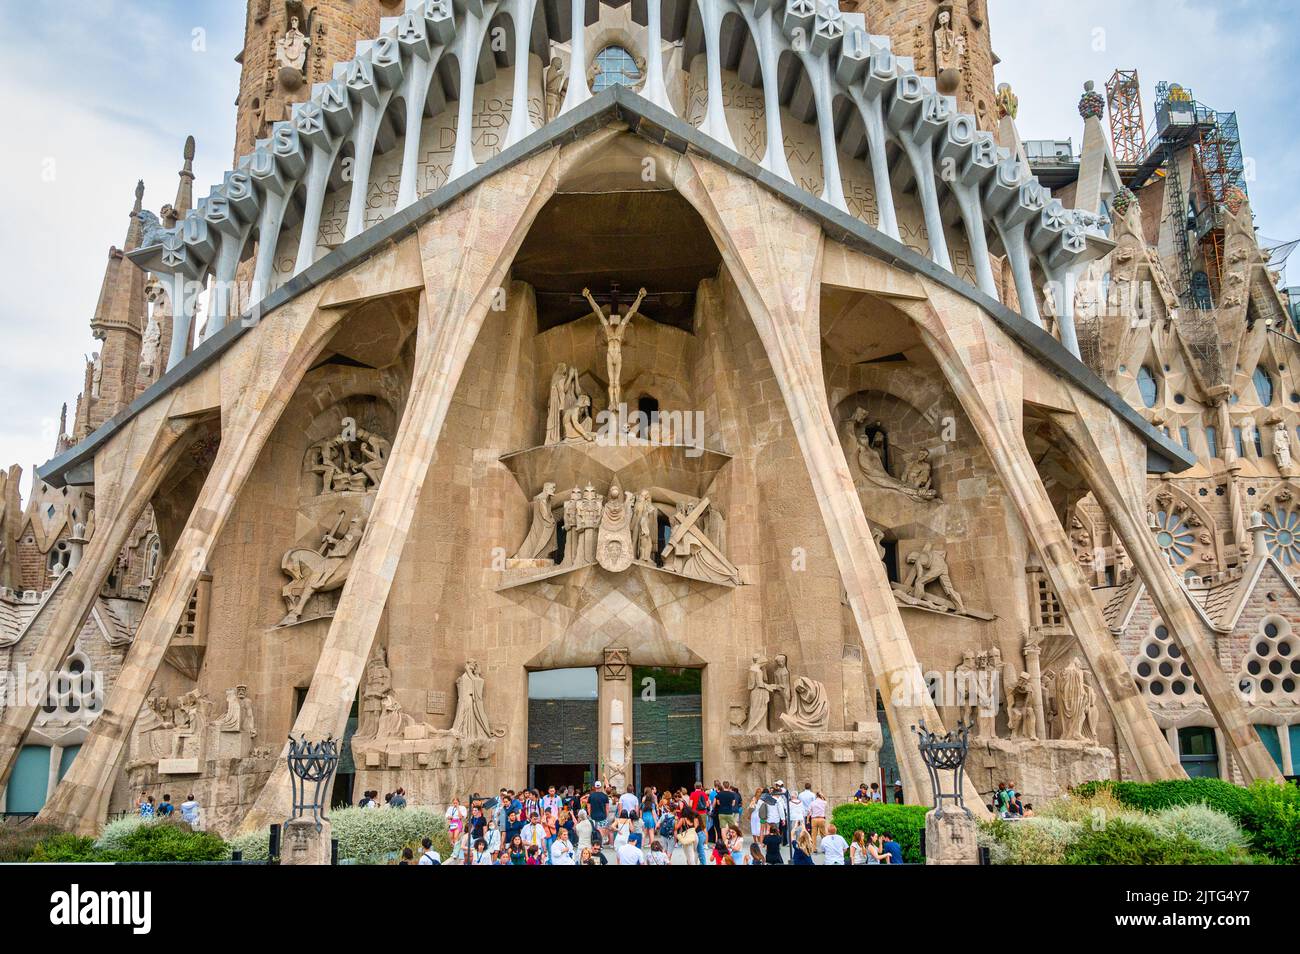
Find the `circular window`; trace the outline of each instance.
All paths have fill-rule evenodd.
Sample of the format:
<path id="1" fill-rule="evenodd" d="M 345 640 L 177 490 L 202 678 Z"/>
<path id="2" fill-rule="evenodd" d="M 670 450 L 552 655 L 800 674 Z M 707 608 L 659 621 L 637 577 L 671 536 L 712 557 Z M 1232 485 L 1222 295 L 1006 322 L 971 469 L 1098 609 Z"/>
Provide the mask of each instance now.
<path id="1" fill-rule="evenodd" d="M 1191 528 L 1186 525 L 1181 515 L 1164 511 L 1154 514 L 1154 530 L 1158 546 L 1165 551 L 1167 558 L 1176 566 L 1186 564 L 1193 551 L 1195 536 Z M 1156 634 L 1161 639 L 1168 637 L 1167 629 L 1162 634 L 1161 629 L 1157 629 Z"/>
<path id="2" fill-rule="evenodd" d="M 635 86 L 642 80 L 642 71 L 633 55 L 623 47 L 612 45 L 601 50 L 594 59 L 596 73 L 592 80 L 592 92 L 599 92 L 614 85 Z"/>
<path id="3" fill-rule="evenodd" d="M 1270 638 L 1276 638 L 1279 631 L 1275 623 L 1268 623 L 1264 628 L 1264 634 Z"/>

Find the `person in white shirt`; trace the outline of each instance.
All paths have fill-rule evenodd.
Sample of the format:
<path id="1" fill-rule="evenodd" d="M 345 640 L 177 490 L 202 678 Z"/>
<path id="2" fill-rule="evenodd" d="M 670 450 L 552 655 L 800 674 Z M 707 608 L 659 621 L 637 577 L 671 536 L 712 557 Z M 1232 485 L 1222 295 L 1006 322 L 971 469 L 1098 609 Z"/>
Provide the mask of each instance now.
<path id="1" fill-rule="evenodd" d="M 835 826 L 832 824 L 827 827 L 827 834 L 822 838 L 821 845 L 825 865 L 836 865 L 843 866 L 845 862 L 845 853 L 848 848 L 848 844 L 843 837 L 839 835 Z"/>
<path id="2" fill-rule="evenodd" d="M 479 839 L 474 846 L 472 854 L 471 863 L 476 866 L 483 865 L 491 865 L 495 864 L 495 859 L 490 851 L 488 851 L 486 842 L 482 839 Z"/>
<path id="3" fill-rule="evenodd" d="M 201 810 L 199 804 L 191 793 L 187 798 L 180 806 L 180 810 L 183 820 L 189 824 L 192 830 L 201 830 Z"/>
<path id="4" fill-rule="evenodd" d="M 653 866 L 667 866 L 671 864 L 670 858 L 661 841 L 656 840 L 652 843 L 650 852 L 646 859 L 646 864 Z"/>
<path id="5" fill-rule="evenodd" d="M 618 810 L 621 817 L 626 813 L 626 817 L 635 819 L 639 816 L 640 800 L 630 787 L 624 794 L 619 797 L 618 804 Z"/>
<path id="6" fill-rule="evenodd" d="M 617 847 L 616 854 L 619 865 L 641 865 L 645 863 L 645 856 L 643 851 L 635 842 L 627 841 Z"/>
<path id="7" fill-rule="evenodd" d="M 439 854 L 433 849 L 431 840 L 427 837 L 422 840 L 422 846 L 423 852 L 418 862 L 418 866 L 424 866 L 441 865 L 441 860 Z"/>
<path id="8" fill-rule="evenodd" d="M 804 809 L 805 816 L 807 816 L 808 811 L 816 797 L 816 793 L 813 790 L 811 783 L 805 783 L 804 789 L 798 794 L 798 798 Z"/>
<path id="9" fill-rule="evenodd" d="M 532 846 L 540 849 L 544 847 L 546 840 L 546 829 L 535 812 L 530 822 L 521 829 L 520 834 L 525 846 Z"/>
<path id="10" fill-rule="evenodd" d="M 577 840 L 576 846 L 579 851 L 591 848 L 594 826 L 585 810 L 580 809 L 577 814 L 577 820 L 574 826 L 574 833 Z"/>
<path id="11" fill-rule="evenodd" d="M 560 828 L 557 833 L 557 837 L 551 846 L 550 853 L 552 865 L 566 865 L 571 866 L 575 864 L 574 853 L 574 848 L 568 837 L 568 831 L 564 828 Z"/>
<path id="12" fill-rule="evenodd" d="M 807 810 L 801 796 L 791 799 L 789 806 L 789 829 L 791 841 L 797 838 L 798 829 L 806 827 Z"/>

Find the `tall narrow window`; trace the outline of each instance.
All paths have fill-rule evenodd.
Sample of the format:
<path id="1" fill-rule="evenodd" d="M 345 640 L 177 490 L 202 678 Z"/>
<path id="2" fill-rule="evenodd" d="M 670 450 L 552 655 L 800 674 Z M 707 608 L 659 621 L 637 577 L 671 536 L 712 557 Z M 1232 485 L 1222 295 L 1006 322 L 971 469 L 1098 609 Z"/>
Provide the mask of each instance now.
<path id="1" fill-rule="evenodd" d="M 1245 447 L 1243 433 L 1243 429 L 1238 426 L 1232 428 L 1233 439 L 1237 455 L 1240 459 L 1245 457 Z"/>
<path id="2" fill-rule="evenodd" d="M 1190 438 L 1189 429 L 1185 426 L 1181 426 L 1179 429 L 1179 434 L 1180 440 L 1185 449 L 1190 450 Z"/>
<path id="3" fill-rule="evenodd" d="M 1261 366 L 1257 366 L 1253 378 L 1259 402 L 1263 407 L 1271 404 L 1274 396 L 1274 386 L 1270 374 Z"/>
<path id="4" fill-rule="evenodd" d="M 1210 458 L 1217 458 L 1219 455 L 1217 440 L 1217 429 L 1213 426 L 1206 426 L 1205 432 L 1208 454 Z"/>
<path id="5" fill-rule="evenodd" d="M 1139 370 L 1137 377 L 1138 388 L 1144 405 L 1148 408 L 1154 408 L 1158 397 L 1158 384 L 1154 373 L 1150 367 L 1144 365 Z"/>

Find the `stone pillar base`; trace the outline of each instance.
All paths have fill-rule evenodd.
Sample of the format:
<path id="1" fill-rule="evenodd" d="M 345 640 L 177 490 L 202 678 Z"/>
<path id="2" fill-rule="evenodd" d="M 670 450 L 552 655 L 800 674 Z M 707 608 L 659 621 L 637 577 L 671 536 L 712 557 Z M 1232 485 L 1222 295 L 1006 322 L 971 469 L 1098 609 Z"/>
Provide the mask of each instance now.
<path id="1" fill-rule="evenodd" d="M 280 865 L 284 866 L 295 865 L 329 865 L 331 861 L 331 824 L 323 820 L 320 832 L 311 818 L 295 818 L 283 826 Z"/>
<path id="2" fill-rule="evenodd" d="M 979 861 L 977 838 L 977 822 L 959 809 L 952 808 L 939 817 L 932 809 L 926 816 L 926 865 L 977 865 Z"/>

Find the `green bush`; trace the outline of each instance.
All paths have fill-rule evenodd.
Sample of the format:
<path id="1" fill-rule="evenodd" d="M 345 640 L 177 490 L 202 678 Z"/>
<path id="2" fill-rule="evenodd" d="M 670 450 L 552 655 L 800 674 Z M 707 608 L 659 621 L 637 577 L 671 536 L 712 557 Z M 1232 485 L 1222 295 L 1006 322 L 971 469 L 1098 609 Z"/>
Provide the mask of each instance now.
<path id="1" fill-rule="evenodd" d="M 867 832 L 892 833 L 902 849 L 905 862 L 909 864 L 923 864 L 925 859 L 921 849 L 922 834 L 925 829 L 925 818 L 929 809 L 921 806 L 846 803 L 835 807 L 832 812 L 832 821 L 841 836 L 847 841 L 852 842 L 855 832 L 861 830 Z"/>
<path id="2" fill-rule="evenodd" d="M 1209 850 L 1240 854 L 1247 852 L 1251 841 L 1235 820 L 1223 813 L 1207 806 L 1198 804 L 1176 806 L 1163 810 L 1153 817 L 1151 825 L 1158 834 L 1171 839 L 1183 837 Z"/>
<path id="3" fill-rule="evenodd" d="M 1206 805 L 1241 823 L 1250 798 L 1247 790 L 1226 781 L 1210 778 L 1160 781 L 1147 783 L 1104 781 L 1086 783 L 1074 790 L 1077 796 L 1087 798 L 1102 788 L 1109 790 L 1120 803 L 1135 810 L 1155 814 L 1172 807 L 1195 804 Z"/>
<path id="4" fill-rule="evenodd" d="M 1080 822 L 1051 817 L 1036 817 L 1013 822 L 999 819 L 981 824 L 978 841 L 979 845 L 990 849 L 990 862 L 995 865 L 1061 865 L 1072 844 L 1080 837 L 1084 826 Z"/>
<path id="5" fill-rule="evenodd" d="M 384 863 L 389 856 L 408 846 L 418 846 L 424 837 L 430 837 L 436 850 L 444 860 L 450 854 L 450 843 L 444 817 L 428 808 L 386 809 L 375 810 L 351 808 L 333 809 L 329 815 L 332 827 L 331 836 L 339 841 L 339 859 L 369 864 Z M 250 861 L 267 861 L 269 830 L 263 830 L 237 836 L 229 844 L 228 849 L 242 851 L 244 859 Z"/>
<path id="6" fill-rule="evenodd" d="M 33 862 L 58 862 L 67 863 L 90 862 L 97 860 L 93 838 L 80 836 L 70 833 L 62 832 L 37 843 L 28 859 Z"/>
<path id="7" fill-rule="evenodd" d="M 1085 828 L 1065 855 L 1065 863 L 1072 865 L 1116 865 L 1139 866 L 1186 865 L 1224 865 L 1233 863 L 1234 858 L 1225 852 L 1210 850 L 1183 836 L 1172 838 L 1163 837 L 1152 827 L 1137 824 L 1121 819 L 1116 819 L 1097 829 Z"/>
<path id="8" fill-rule="evenodd" d="M 1253 847 L 1273 860 L 1290 865 L 1300 864 L 1300 788 L 1289 784 L 1281 785 L 1260 779 L 1247 790 L 1247 803 L 1244 815 L 1240 820 L 1250 837 Z"/>
<path id="9" fill-rule="evenodd" d="M 1105 789 L 1124 806 L 1155 814 L 1174 807 L 1201 804 L 1216 810 L 1236 822 L 1249 838 L 1252 848 L 1272 860 L 1288 864 L 1300 864 L 1300 788 L 1262 780 L 1247 789 L 1219 779 L 1184 779 L 1149 783 L 1104 781 L 1087 783 L 1074 790 L 1076 796 L 1085 798 L 1095 796 Z"/>
<path id="10" fill-rule="evenodd" d="M 42 823 L 29 823 L 27 824 L 0 824 L 0 863 L 12 863 L 25 862 L 29 860 L 37 844 L 46 839 L 62 833 L 58 827 Z"/>
<path id="11" fill-rule="evenodd" d="M 95 860 L 123 862 L 186 862 L 223 860 L 228 857 L 228 849 L 223 840 L 214 833 L 191 831 L 187 825 L 164 822 L 145 822 L 120 838 L 115 838 L 116 846 L 111 848 L 100 848 L 96 842 Z"/>
<path id="12" fill-rule="evenodd" d="M 155 823 L 152 819 L 148 821 L 137 815 L 131 815 L 108 823 L 100 834 L 94 845 L 97 851 L 117 851 L 123 849 L 128 838 L 138 830 L 141 826 Z"/>

